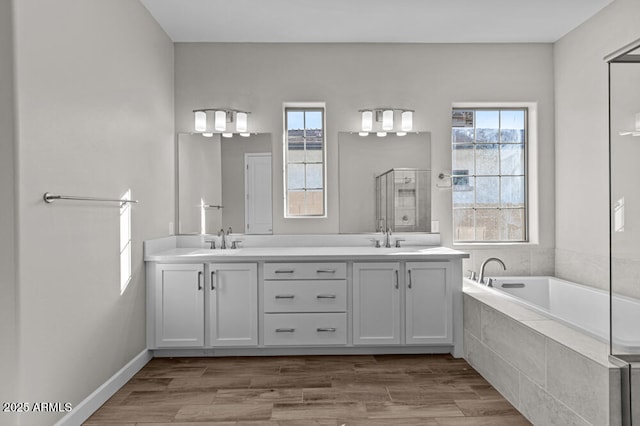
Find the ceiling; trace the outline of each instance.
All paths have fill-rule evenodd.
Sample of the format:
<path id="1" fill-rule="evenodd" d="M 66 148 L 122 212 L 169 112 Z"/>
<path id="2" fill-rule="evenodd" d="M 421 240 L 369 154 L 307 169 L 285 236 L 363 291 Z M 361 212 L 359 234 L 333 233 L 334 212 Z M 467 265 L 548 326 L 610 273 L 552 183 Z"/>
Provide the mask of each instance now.
<path id="1" fill-rule="evenodd" d="M 174 42 L 272 42 L 277 43 L 300 42 L 363 42 L 367 43 L 390 42 L 407 43 L 554 42 L 595 14 L 614 0 L 220 0 L 141 0 L 142 4 L 148 9 Z"/>

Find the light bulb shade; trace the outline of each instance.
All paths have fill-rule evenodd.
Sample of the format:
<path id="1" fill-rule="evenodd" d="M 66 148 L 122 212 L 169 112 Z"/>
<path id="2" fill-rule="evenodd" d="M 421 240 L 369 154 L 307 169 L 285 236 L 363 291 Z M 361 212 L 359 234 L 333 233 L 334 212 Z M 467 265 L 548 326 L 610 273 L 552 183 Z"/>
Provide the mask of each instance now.
<path id="1" fill-rule="evenodd" d="M 215 110 L 215 116 L 214 127 L 216 131 L 222 132 L 226 130 L 226 112 L 217 110 L 216 112 Z"/>
<path id="2" fill-rule="evenodd" d="M 195 131 L 198 132 L 206 132 L 207 122 L 206 112 L 202 111 L 195 111 L 194 115 L 195 117 Z"/>
<path id="3" fill-rule="evenodd" d="M 246 112 L 237 112 L 236 115 L 236 131 L 240 133 L 246 133 L 248 129 L 248 117 Z"/>
<path id="4" fill-rule="evenodd" d="M 382 130 L 388 131 L 393 129 L 393 110 L 384 110 L 382 116 Z"/>
<path id="5" fill-rule="evenodd" d="M 403 132 L 407 132 L 412 130 L 413 124 L 413 112 L 411 111 L 403 111 L 401 115 L 401 128 Z"/>
<path id="6" fill-rule="evenodd" d="M 362 132 L 368 132 L 372 131 L 373 127 L 373 111 L 362 111 L 362 122 L 361 126 L 362 128 Z"/>

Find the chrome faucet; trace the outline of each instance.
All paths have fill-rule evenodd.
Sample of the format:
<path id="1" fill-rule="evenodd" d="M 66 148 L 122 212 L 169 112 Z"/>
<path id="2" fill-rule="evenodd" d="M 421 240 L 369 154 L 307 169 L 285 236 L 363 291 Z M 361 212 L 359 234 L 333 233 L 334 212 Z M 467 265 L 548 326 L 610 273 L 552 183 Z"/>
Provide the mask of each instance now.
<path id="1" fill-rule="evenodd" d="M 219 237 L 221 237 L 221 249 L 226 249 L 226 241 L 224 228 L 223 230 L 222 228 L 218 234 Z"/>
<path id="2" fill-rule="evenodd" d="M 481 264 L 477 282 L 483 284 L 484 284 L 484 269 L 487 264 L 492 261 L 494 261 L 498 263 L 502 266 L 503 270 L 507 269 L 504 263 L 501 259 L 494 257 L 492 257 L 487 259 Z"/>
<path id="3" fill-rule="evenodd" d="M 390 248 L 391 246 L 391 238 L 390 238 L 392 234 L 391 228 L 388 228 L 385 233 L 385 237 L 384 246 L 386 248 Z"/>

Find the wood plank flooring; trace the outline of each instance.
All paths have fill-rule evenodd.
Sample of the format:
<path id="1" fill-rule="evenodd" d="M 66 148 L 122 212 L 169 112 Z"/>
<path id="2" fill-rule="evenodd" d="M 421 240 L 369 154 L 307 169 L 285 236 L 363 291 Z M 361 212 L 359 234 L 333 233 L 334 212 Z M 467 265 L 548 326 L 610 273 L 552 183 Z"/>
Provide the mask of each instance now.
<path id="1" fill-rule="evenodd" d="M 154 358 L 83 424 L 88 426 L 107 425 L 134 426 L 202 425 L 221 426 L 289 426 L 306 425 L 329 426 L 396 425 L 447 426 L 508 426 L 531 425 L 463 359 L 455 359 L 449 355 L 407 355 L 357 356 L 230 357 L 226 358 Z"/>

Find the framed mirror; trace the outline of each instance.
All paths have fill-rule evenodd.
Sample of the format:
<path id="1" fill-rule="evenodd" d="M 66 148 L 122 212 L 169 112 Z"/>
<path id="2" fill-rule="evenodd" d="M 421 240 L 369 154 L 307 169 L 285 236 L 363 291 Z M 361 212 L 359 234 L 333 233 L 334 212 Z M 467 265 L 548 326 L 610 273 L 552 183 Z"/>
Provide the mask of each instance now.
<path id="1" fill-rule="evenodd" d="M 222 138 L 217 133 L 210 137 L 204 137 L 200 134 L 180 133 L 177 138 L 176 155 L 176 189 L 177 195 L 176 230 L 177 234 L 215 234 L 221 229 L 231 228 L 235 233 L 272 233 L 271 156 L 271 134 L 253 134 L 247 138 L 235 135 L 231 138 Z"/>
<path id="2" fill-rule="evenodd" d="M 385 137 L 378 137 L 374 134 L 362 137 L 356 133 L 343 132 L 339 134 L 339 171 L 340 233 L 354 233 L 377 232 L 376 215 L 376 177 L 392 169 L 405 168 L 410 169 L 431 170 L 431 146 L 430 133 L 411 133 L 401 137 L 394 134 L 389 134 Z"/>

